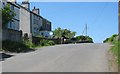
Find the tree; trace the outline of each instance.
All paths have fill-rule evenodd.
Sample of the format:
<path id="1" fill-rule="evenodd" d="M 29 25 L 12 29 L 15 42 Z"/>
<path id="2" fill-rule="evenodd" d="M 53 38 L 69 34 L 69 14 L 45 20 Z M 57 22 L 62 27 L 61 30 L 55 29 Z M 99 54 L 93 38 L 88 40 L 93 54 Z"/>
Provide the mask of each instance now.
<path id="1" fill-rule="evenodd" d="M 80 35 L 82 36 L 78 36 L 75 38 L 79 41 L 86 41 L 93 42 L 93 39 L 91 37 L 87 36 L 86 36 Z"/>
<path id="2" fill-rule="evenodd" d="M 70 39 L 74 37 L 75 36 L 76 32 L 71 32 L 70 30 L 64 29 L 63 30 L 63 36 L 66 38 Z"/>
<path id="3" fill-rule="evenodd" d="M 16 14 L 10 9 L 10 5 L 8 3 L 5 7 L 0 10 L 1 12 L 2 10 L 2 26 L 3 28 L 6 27 L 7 24 L 11 21 L 12 21 L 13 18 Z"/>
<path id="4" fill-rule="evenodd" d="M 53 31 L 53 34 L 54 38 L 61 38 L 63 34 L 63 32 L 61 28 L 60 27 L 56 29 Z"/>
<path id="5" fill-rule="evenodd" d="M 77 32 L 73 32 L 67 29 L 61 29 L 60 27 L 56 29 L 53 31 L 53 37 L 56 38 L 66 38 L 70 39 L 74 37 L 76 33 Z"/>

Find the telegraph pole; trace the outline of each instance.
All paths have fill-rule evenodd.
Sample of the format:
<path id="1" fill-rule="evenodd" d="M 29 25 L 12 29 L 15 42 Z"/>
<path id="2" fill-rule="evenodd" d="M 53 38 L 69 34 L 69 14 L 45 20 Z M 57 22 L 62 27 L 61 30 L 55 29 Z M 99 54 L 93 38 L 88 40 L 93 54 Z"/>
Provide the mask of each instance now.
<path id="1" fill-rule="evenodd" d="M 118 29 L 119 33 L 118 35 L 119 37 L 118 41 L 119 40 L 120 42 L 120 0 L 119 1 L 118 5 L 118 9 L 119 13 L 118 11 L 119 15 L 118 17 L 119 25 L 118 27 L 119 31 Z"/>
<path id="2" fill-rule="evenodd" d="M 85 30 L 86 28 L 86 38 L 87 36 L 87 23 L 86 26 Z"/>

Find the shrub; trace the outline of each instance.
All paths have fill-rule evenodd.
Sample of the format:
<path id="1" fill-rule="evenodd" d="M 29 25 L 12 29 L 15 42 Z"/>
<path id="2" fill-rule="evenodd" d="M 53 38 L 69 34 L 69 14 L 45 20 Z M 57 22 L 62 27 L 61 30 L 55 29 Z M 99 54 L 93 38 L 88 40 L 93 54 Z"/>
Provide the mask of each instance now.
<path id="1" fill-rule="evenodd" d="M 2 48 L 4 51 L 13 52 L 23 52 L 27 50 L 28 48 L 26 45 L 21 42 L 18 42 L 7 40 L 3 41 L 2 42 Z"/>
<path id="2" fill-rule="evenodd" d="M 50 45 L 55 45 L 55 42 L 51 40 L 49 40 L 48 43 Z"/>
<path id="3" fill-rule="evenodd" d="M 27 33 L 25 33 L 23 39 L 22 37 L 23 41 L 23 44 L 27 46 L 29 48 L 34 48 L 35 46 L 34 42 L 33 44 L 32 41 L 30 41 Z"/>
<path id="4" fill-rule="evenodd" d="M 43 46 L 48 46 L 55 45 L 55 42 L 51 40 L 47 40 L 43 39 L 40 41 L 40 45 Z"/>
<path id="5" fill-rule="evenodd" d="M 24 40 L 26 41 L 23 41 L 23 44 L 27 46 L 29 48 L 34 48 L 35 46 L 35 44 L 28 40 Z"/>
<path id="6" fill-rule="evenodd" d="M 92 42 L 93 44 L 93 39 L 91 37 L 87 36 L 80 35 L 82 36 L 78 36 L 76 37 L 77 41 L 83 41 Z"/>
<path id="7" fill-rule="evenodd" d="M 104 40 L 103 42 L 106 43 L 106 42 L 113 43 L 117 41 L 117 36 L 119 35 L 115 34 L 110 37 Z"/>
<path id="8" fill-rule="evenodd" d="M 104 43 L 108 42 L 109 38 L 108 38 L 102 42 L 104 42 Z"/>

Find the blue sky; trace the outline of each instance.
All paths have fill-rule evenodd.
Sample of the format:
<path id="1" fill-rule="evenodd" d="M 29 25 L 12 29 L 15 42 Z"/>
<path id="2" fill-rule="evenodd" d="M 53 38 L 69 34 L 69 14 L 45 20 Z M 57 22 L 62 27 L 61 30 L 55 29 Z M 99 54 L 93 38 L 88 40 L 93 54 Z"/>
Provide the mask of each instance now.
<path id="1" fill-rule="evenodd" d="M 31 4 L 31 9 L 35 6 L 37 7 L 35 8 L 40 8 L 40 15 L 44 17 L 52 22 L 52 30 L 53 30 L 58 27 L 60 27 L 64 29 L 66 28 L 72 31 L 78 32 L 77 33 L 76 35 L 81 35 L 85 26 L 85 24 L 88 24 L 88 35 L 94 39 L 94 42 L 99 43 L 101 42 L 108 37 L 109 37 L 113 34 L 117 34 L 118 32 L 118 6 L 117 2 L 35 2 L 37 3 L 33 2 Z"/>

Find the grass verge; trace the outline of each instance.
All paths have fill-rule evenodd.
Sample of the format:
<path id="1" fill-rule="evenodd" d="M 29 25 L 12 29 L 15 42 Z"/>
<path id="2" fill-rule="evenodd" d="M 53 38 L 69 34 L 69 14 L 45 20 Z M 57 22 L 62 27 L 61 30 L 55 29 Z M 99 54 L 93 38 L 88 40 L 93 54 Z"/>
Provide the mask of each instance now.
<path id="1" fill-rule="evenodd" d="M 113 53 L 114 56 L 115 54 L 115 57 L 117 61 L 117 62 L 120 66 L 120 41 L 117 41 L 113 42 L 114 46 L 109 50 Z"/>

